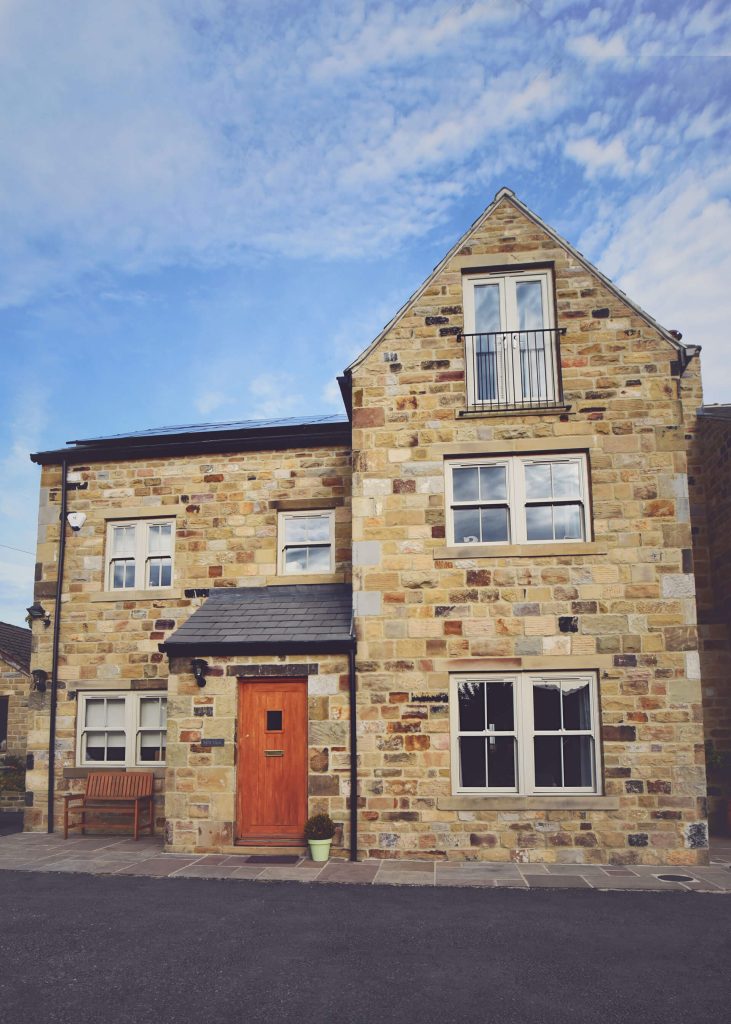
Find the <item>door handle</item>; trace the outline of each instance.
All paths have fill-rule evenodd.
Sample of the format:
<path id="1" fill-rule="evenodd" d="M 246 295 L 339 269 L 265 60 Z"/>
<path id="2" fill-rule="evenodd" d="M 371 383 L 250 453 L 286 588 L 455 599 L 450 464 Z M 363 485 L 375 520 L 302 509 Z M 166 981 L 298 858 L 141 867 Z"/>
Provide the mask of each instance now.
<path id="1" fill-rule="evenodd" d="M 283 757 L 285 751 L 281 750 L 265 750 L 264 753 L 266 757 Z"/>

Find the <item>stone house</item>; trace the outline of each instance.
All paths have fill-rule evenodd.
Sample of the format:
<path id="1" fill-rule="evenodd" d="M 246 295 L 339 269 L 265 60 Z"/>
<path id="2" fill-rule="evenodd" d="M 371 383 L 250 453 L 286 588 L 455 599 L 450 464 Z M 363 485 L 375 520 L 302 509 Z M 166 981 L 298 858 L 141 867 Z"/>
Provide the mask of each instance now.
<path id="1" fill-rule="evenodd" d="M 693 526 L 698 542 L 695 546 L 699 556 L 695 564 L 698 610 L 700 664 L 703 684 L 705 735 L 707 744 L 709 815 L 712 830 L 722 833 L 731 827 L 731 819 L 722 801 L 731 801 L 731 620 L 731 536 L 728 529 L 731 518 L 731 405 L 704 405 L 699 410 L 690 446 L 689 473 L 691 484 Z"/>
<path id="2" fill-rule="evenodd" d="M 31 630 L 0 621 L 0 752 L 23 757 L 26 752 L 26 723 L 30 676 L 31 644 Z"/>
<path id="3" fill-rule="evenodd" d="M 7 754 L 25 759 L 28 707 L 30 684 L 31 630 L 0 621 L 0 758 Z M 0 786 L 0 810 L 16 809 L 24 804 L 24 795 Z"/>
<path id="4" fill-rule="evenodd" d="M 36 601 L 52 601 L 59 566 L 63 584 L 51 631 L 35 626 L 34 666 L 49 673 L 48 698 L 32 717 L 27 828 L 42 829 L 59 814 L 52 794 L 80 786 L 91 767 L 150 768 L 158 778 L 158 817 L 169 850 L 248 850 L 301 844 L 305 815 L 326 809 L 341 826 L 338 842 L 353 856 L 632 863 L 699 863 L 707 858 L 703 716 L 687 463 L 701 394 L 698 350 L 659 325 L 505 188 L 339 381 L 349 416 L 180 428 L 85 440 L 31 457 L 42 466 Z M 56 727 L 49 763 L 49 714 L 56 701 Z"/>

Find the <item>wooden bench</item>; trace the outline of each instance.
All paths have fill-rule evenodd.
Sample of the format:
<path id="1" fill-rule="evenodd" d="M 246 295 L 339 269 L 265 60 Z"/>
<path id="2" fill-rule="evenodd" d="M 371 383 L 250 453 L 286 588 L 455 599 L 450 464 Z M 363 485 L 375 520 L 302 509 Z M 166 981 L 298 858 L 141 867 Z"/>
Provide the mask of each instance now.
<path id="1" fill-rule="evenodd" d="M 150 835 L 154 834 L 153 788 L 154 776 L 151 772 L 90 772 L 86 780 L 86 788 L 83 794 L 64 794 L 64 839 L 68 838 L 69 829 L 79 827 L 84 835 L 89 815 L 98 813 L 107 816 L 132 815 L 134 840 L 139 840 L 140 829 L 149 829 Z M 113 826 L 104 824 L 108 832 L 128 831 L 124 826 Z M 70 823 L 70 814 L 80 814 L 80 821 Z M 143 821 L 143 810 L 147 807 L 147 822 Z"/>

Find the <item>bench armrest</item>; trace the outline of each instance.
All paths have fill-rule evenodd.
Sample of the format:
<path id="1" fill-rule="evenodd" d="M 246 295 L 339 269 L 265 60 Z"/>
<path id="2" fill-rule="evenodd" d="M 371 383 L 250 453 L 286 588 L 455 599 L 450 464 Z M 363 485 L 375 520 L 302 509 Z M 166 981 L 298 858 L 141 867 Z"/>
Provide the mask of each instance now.
<path id="1" fill-rule="evenodd" d="M 85 801 L 85 794 L 62 794 L 64 802 L 67 806 L 74 801 Z"/>

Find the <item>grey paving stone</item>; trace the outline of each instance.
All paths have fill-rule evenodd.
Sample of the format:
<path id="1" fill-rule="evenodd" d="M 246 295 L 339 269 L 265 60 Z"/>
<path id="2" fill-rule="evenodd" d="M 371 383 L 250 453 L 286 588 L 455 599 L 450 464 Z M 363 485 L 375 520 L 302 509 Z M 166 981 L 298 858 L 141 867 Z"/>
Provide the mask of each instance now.
<path id="1" fill-rule="evenodd" d="M 234 866 L 230 866 L 221 863 L 217 864 L 205 865 L 194 864 L 180 869 L 176 872 L 174 877 L 224 878 L 229 878 L 233 877 L 238 869 Z M 254 873 L 251 877 L 255 877 Z"/>
<path id="2" fill-rule="evenodd" d="M 387 872 L 379 872 L 376 876 L 373 884 L 378 885 L 401 885 L 430 886 L 434 884 L 433 875 L 431 876 L 422 872 L 406 872 L 391 871 Z"/>
<path id="3" fill-rule="evenodd" d="M 573 875 L 535 876 L 530 876 L 527 880 L 530 888 L 565 888 L 585 888 L 589 886 L 589 883 L 579 875 Z"/>
<path id="4" fill-rule="evenodd" d="M 291 881 L 308 882 L 314 880 L 320 873 L 323 869 L 324 865 L 319 867 L 307 869 L 302 866 L 262 866 L 261 873 L 257 876 L 260 881 Z"/>
<path id="5" fill-rule="evenodd" d="M 378 865 L 351 863 L 353 864 L 329 864 L 317 878 L 317 882 L 334 882 L 368 884 L 372 883 L 378 871 Z"/>
<path id="6" fill-rule="evenodd" d="M 384 872 L 394 871 L 399 873 L 405 872 L 429 874 L 433 874 L 435 866 L 433 862 L 426 862 L 402 860 L 381 861 L 381 871 Z"/>

